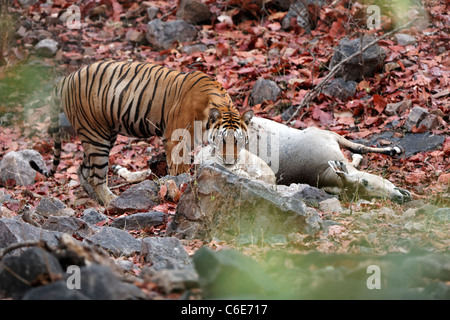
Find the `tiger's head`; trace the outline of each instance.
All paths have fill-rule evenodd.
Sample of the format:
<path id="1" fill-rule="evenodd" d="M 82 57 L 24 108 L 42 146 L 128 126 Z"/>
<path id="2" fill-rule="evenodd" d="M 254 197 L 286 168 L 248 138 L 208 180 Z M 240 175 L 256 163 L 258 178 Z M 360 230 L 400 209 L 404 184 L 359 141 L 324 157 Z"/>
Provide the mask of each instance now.
<path id="1" fill-rule="evenodd" d="M 208 136 L 208 142 L 211 146 L 215 154 L 224 164 L 235 164 L 239 159 L 240 150 L 245 147 L 248 142 L 248 126 L 252 117 L 254 116 L 254 112 L 251 109 L 240 116 L 236 109 L 226 109 L 221 111 L 217 108 L 210 108 L 207 124 Z"/>

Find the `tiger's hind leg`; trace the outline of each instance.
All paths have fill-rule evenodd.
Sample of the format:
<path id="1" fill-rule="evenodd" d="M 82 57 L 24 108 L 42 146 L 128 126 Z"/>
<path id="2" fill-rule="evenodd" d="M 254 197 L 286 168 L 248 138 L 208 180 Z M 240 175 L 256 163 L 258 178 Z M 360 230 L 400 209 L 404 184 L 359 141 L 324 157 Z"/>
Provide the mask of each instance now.
<path id="1" fill-rule="evenodd" d="M 109 152 L 114 141 L 114 138 L 111 141 L 97 140 L 93 143 L 85 141 L 83 143 L 83 148 L 85 153 L 83 161 L 77 171 L 81 184 L 89 196 L 104 206 L 108 206 L 111 201 L 117 196 L 110 191 L 107 185 L 107 178 L 109 158 Z"/>

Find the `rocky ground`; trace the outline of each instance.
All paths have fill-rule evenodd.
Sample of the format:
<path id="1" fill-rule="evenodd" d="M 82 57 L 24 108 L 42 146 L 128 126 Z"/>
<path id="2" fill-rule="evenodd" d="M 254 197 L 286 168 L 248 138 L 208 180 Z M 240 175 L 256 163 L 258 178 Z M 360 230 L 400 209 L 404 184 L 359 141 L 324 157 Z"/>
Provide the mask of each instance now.
<path id="1" fill-rule="evenodd" d="M 349 8 L 346 1 L 309 3 L 308 11 L 301 2 L 269 1 L 265 7 L 257 1 L 224 1 L 220 2 L 170 1 L 87 1 L 80 7 L 81 29 L 68 29 L 68 2 L 62 1 L 24 1 L 8 2 L 8 14 L 1 10 L 2 22 L 11 32 L 2 34 L 0 52 L 0 179 L 0 297 L 18 299 L 54 298 L 81 299 L 191 299 L 231 297 L 238 298 L 422 298 L 449 299 L 449 267 L 450 171 L 448 36 L 444 27 L 450 10 L 444 1 L 428 1 L 422 6 L 411 4 L 406 11 L 418 18 L 413 25 L 382 40 L 362 56 L 364 63 L 349 61 L 324 87 L 312 104 L 291 118 L 307 93 L 312 91 L 344 56 L 361 49 L 361 41 L 350 41 L 367 32 L 362 24 L 366 7 L 356 2 Z M 223 84 L 241 110 L 252 107 L 255 113 L 300 129 L 313 125 L 340 133 L 350 139 L 369 145 L 401 145 L 405 150 L 404 156 L 367 155 L 362 168 L 384 177 L 413 193 L 413 201 L 399 205 L 383 199 L 335 198 L 311 186 L 299 185 L 283 192 L 240 177 L 219 167 L 203 167 L 196 175 L 166 176 L 161 143 L 156 137 L 143 141 L 120 137 L 109 160 L 135 171 L 151 167 L 156 176 L 132 187 L 110 173 L 109 184 L 119 197 L 107 209 L 89 199 L 79 184 L 75 171 L 81 160 L 81 146 L 68 125 L 59 172 L 49 181 L 26 166 L 29 158 L 50 164 L 52 141 L 47 132 L 49 96 L 55 79 L 91 62 L 106 58 L 152 61 L 183 71 L 200 70 L 214 76 Z M 393 4 L 382 4 L 382 29 L 372 34 L 372 38 L 392 30 L 399 16 Z M 369 267 L 375 265 L 381 269 L 381 290 L 368 289 Z M 74 265 L 80 267 L 81 290 L 70 290 L 70 283 L 76 284 Z"/>

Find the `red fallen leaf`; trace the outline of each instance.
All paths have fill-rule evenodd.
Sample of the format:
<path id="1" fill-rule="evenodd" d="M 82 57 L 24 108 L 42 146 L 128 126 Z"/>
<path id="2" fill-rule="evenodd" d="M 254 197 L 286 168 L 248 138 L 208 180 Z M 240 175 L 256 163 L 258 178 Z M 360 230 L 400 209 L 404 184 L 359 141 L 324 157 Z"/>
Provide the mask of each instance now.
<path id="1" fill-rule="evenodd" d="M 14 212 L 18 212 L 20 207 L 20 203 L 5 203 L 4 205 L 10 210 Z"/>
<path id="2" fill-rule="evenodd" d="M 414 185 L 418 185 L 422 184 L 426 177 L 425 173 L 421 171 L 417 171 L 406 175 L 405 177 L 405 181 L 409 184 Z"/>
<path id="3" fill-rule="evenodd" d="M 230 46 L 229 43 L 225 42 L 227 43 L 219 43 L 216 48 L 216 51 L 219 57 L 221 57 L 228 56 L 232 54 L 232 51 Z"/>
<path id="4" fill-rule="evenodd" d="M 377 116 L 375 117 L 369 117 L 364 120 L 364 124 L 366 124 L 368 126 L 377 124 L 380 120 L 381 118 Z"/>
<path id="5" fill-rule="evenodd" d="M 165 197 L 167 194 L 167 192 L 168 190 L 166 185 L 162 185 L 159 192 L 158 193 L 158 194 L 161 199 L 165 199 Z"/>
<path id="6" fill-rule="evenodd" d="M 444 185 L 450 186 L 450 173 L 446 173 L 444 174 L 440 174 L 442 175 L 438 178 L 438 182 Z"/>
<path id="7" fill-rule="evenodd" d="M 376 93 L 373 97 L 374 106 L 375 110 L 376 110 L 381 114 L 384 110 L 387 104 L 387 101 L 381 96 L 377 94 Z"/>
<path id="8" fill-rule="evenodd" d="M 341 19 L 340 19 L 337 21 L 333 22 L 333 23 L 330 29 L 329 33 L 331 37 L 335 38 L 342 34 L 344 30 Z"/>
<path id="9" fill-rule="evenodd" d="M 447 137 L 445 140 L 442 148 L 445 155 L 449 156 L 450 154 L 450 137 Z"/>
<path id="10" fill-rule="evenodd" d="M 273 31 L 279 31 L 281 28 L 281 26 L 279 22 L 273 22 L 275 23 L 271 23 L 267 25 L 268 28 Z"/>
<path id="11" fill-rule="evenodd" d="M 253 67 L 247 67 L 245 68 L 240 68 L 237 72 L 238 74 L 242 74 L 251 73 L 255 72 L 255 68 Z"/>
<path id="12" fill-rule="evenodd" d="M 411 130 L 411 132 L 416 133 L 423 133 L 429 130 L 428 129 L 425 125 L 422 125 L 418 128 L 414 125 Z"/>

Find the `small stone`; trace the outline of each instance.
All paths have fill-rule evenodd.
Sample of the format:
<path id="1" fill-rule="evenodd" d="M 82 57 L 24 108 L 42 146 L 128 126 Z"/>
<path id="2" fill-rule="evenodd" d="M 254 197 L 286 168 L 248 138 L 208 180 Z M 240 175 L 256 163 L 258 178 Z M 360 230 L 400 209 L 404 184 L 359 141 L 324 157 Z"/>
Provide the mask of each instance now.
<path id="1" fill-rule="evenodd" d="M 101 222 L 109 220 L 107 216 L 103 214 L 98 212 L 96 209 L 92 208 L 88 208 L 83 211 L 83 215 L 81 218 L 81 219 L 90 224 L 92 224 L 94 225 Z"/>
<path id="2" fill-rule="evenodd" d="M 194 288 L 197 288 L 199 285 L 198 281 L 199 281 L 198 275 L 193 268 L 186 270 L 176 270 L 164 269 L 156 272 L 152 278 L 152 282 L 154 282 L 167 294 L 174 292 L 180 292 Z"/>
<path id="3" fill-rule="evenodd" d="M 36 208 L 36 213 L 40 214 L 46 217 L 55 216 L 73 216 L 75 215 L 75 211 L 73 209 L 69 208 L 57 198 L 50 197 L 46 197 L 41 200 Z"/>
<path id="4" fill-rule="evenodd" d="M 183 46 L 183 47 L 181 50 L 182 52 L 187 54 L 190 55 L 197 52 L 204 52 L 207 50 L 207 46 L 206 45 L 199 43 L 201 44 L 196 44 L 187 46 Z"/>
<path id="5" fill-rule="evenodd" d="M 396 41 L 398 44 L 403 46 L 412 45 L 416 43 L 416 39 L 414 37 L 407 34 L 406 34 L 398 33 L 400 34 L 395 34 L 394 37 Z"/>
<path id="6" fill-rule="evenodd" d="M 122 213 L 126 211 L 129 212 L 145 210 L 150 208 L 159 204 L 158 194 L 159 190 L 158 185 L 155 181 L 146 180 L 138 184 L 134 185 L 128 189 L 112 201 L 108 209 L 113 213 Z"/>
<path id="7" fill-rule="evenodd" d="M 197 24 L 203 22 L 209 21 L 211 18 L 211 13 L 208 6 L 204 3 L 198 1 L 192 0 L 182 0 L 180 5 L 177 11 L 176 18 L 186 21 L 193 24 Z"/>
<path id="8" fill-rule="evenodd" d="M 157 18 L 159 13 L 160 13 L 160 9 L 157 7 L 151 6 L 146 9 L 148 18 L 150 21 L 155 19 Z"/>
<path id="9" fill-rule="evenodd" d="M 412 101 L 410 100 L 405 100 L 395 103 L 391 103 L 387 104 L 385 109 L 384 112 L 386 115 L 390 116 L 395 115 L 399 115 L 406 111 L 406 110 L 410 109 L 412 105 Z"/>
<path id="10" fill-rule="evenodd" d="M 181 269 L 192 268 L 192 263 L 189 256 L 179 240 L 174 237 L 147 237 L 142 240 L 141 255 L 147 263 L 151 264 L 152 269 L 156 270 L 169 269 Z"/>
<path id="11" fill-rule="evenodd" d="M 273 101 L 277 100 L 281 94 L 281 90 L 274 81 L 261 78 L 259 78 L 255 83 L 252 89 L 251 93 L 251 97 L 253 105 L 259 104 L 266 100 Z"/>
<path id="12" fill-rule="evenodd" d="M 129 230 L 136 230 L 150 228 L 150 227 L 163 224 L 166 219 L 165 213 L 156 211 L 151 211 L 149 212 L 143 212 L 137 213 L 127 216 L 117 218 L 111 223 L 111 227 Z"/>
<path id="13" fill-rule="evenodd" d="M 159 19 L 151 20 L 147 25 L 147 30 L 146 37 L 149 43 L 157 50 L 166 50 L 175 47 L 177 42 L 183 42 L 194 41 L 197 37 L 197 29 L 192 25 L 184 21 L 180 20 L 164 22 Z"/>
<path id="14" fill-rule="evenodd" d="M 347 81 L 342 78 L 336 78 L 331 81 L 327 84 L 325 86 L 323 90 L 323 93 L 341 100 L 345 100 L 351 98 L 356 92 L 357 83 L 354 81 Z"/>
<path id="15" fill-rule="evenodd" d="M 85 239 L 89 243 L 97 245 L 101 247 L 105 250 L 112 253 L 116 256 L 129 256 L 135 253 L 140 251 L 141 247 L 141 241 L 136 239 L 127 232 L 116 228 L 110 227 L 102 227 L 102 229 L 94 235 Z"/>
<path id="16" fill-rule="evenodd" d="M 38 42 L 35 47 L 36 53 L 42 56 L 47 57 L 51 57 L 55 56 L 58 49 L 59 43 L 52 39 L 45 39 Z"/>
<path id="17" fill-rule="evenodd" d="M 42 156 L 35 150 L 28 149 L 15 152 L 17 151 L 12 151 L 5 154 L 0 162 L 0 179 L 3 184 L 7 184 L 8 179 L 14 180 L 17 185 L 23 186 L 32 185 L 35 181 L 36 171 L 32 169 L 29 163 L 32 159 L 40 168 L 45 168 L 45 163 Z"/>
<path id="18" fill-rule="evenodd" d="M 427 109 L 417 106 L 415 106 L 410 112 L 407 119 L 405 123 L 405 126 L 408 131 L 411 131 L 414 126 L 419 127 L 419 124 L 429 113 Z"/>
<path id="19" fill-rule="evenodd" d="M 340 202 L 337 198 L 331 198 L 321 201 L 319 204 L 319 208 L 321 211 L 330 212 L 341 212 L 343 209 Z"/>
<path id="20" fill-rule="evenodd" d="M 440 120 L 438 116 L 433 114 L 429 114 L 419 123 L 418 127 L 425 126 L 428 130 L 432 130 L 438 128 L 440 124 Z"/>

